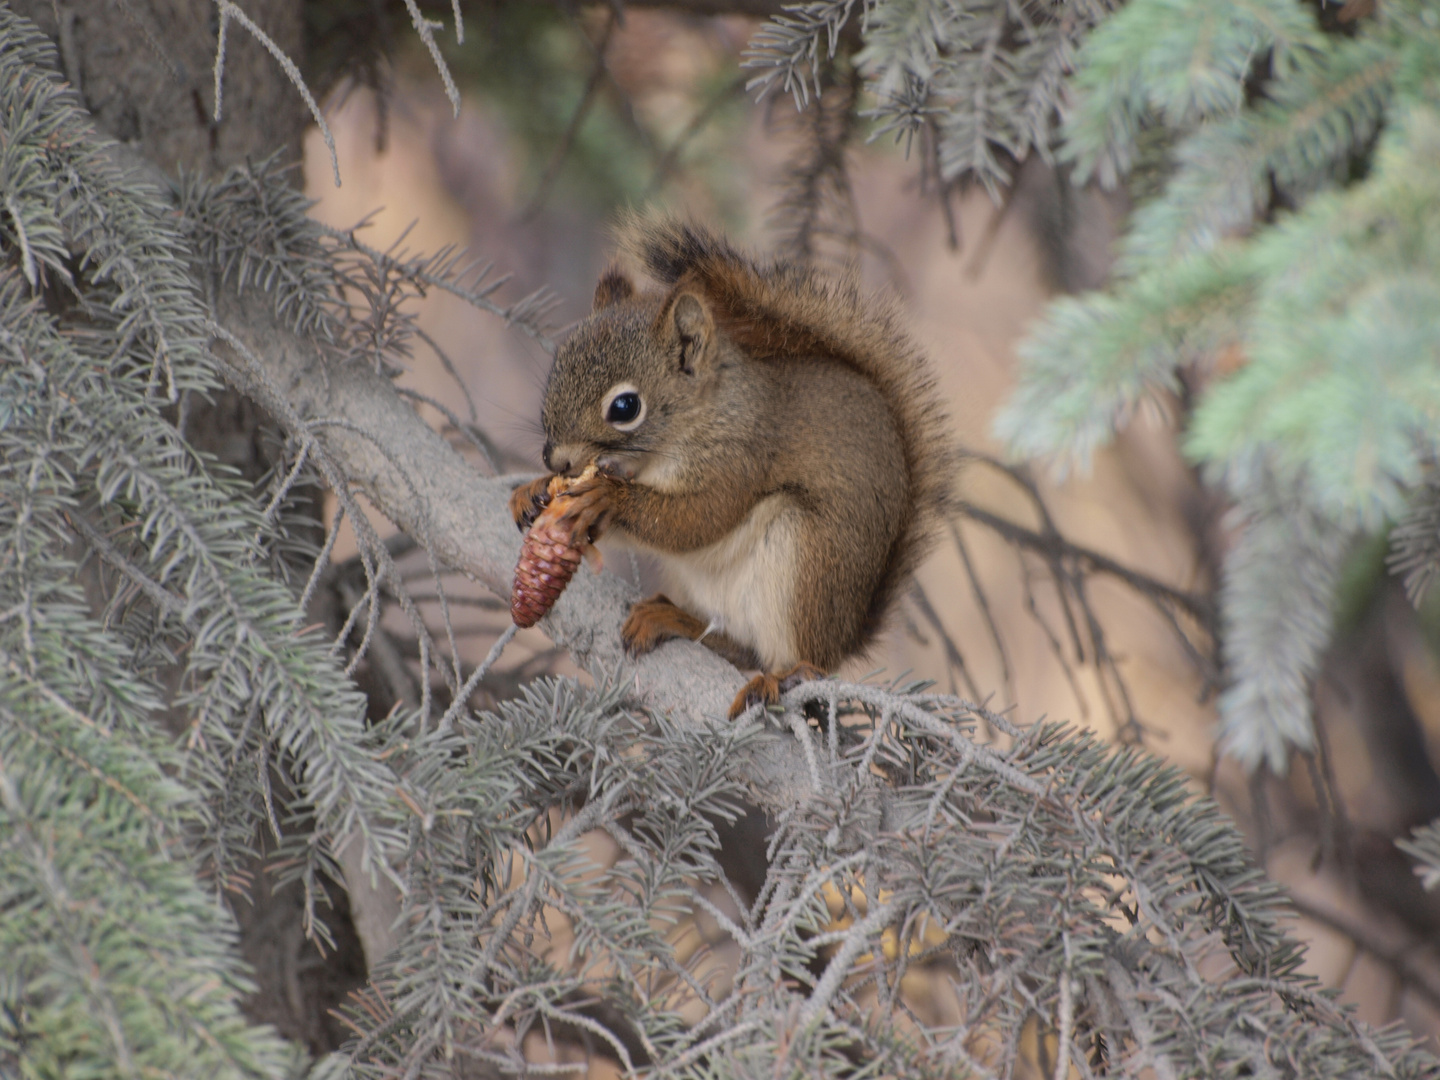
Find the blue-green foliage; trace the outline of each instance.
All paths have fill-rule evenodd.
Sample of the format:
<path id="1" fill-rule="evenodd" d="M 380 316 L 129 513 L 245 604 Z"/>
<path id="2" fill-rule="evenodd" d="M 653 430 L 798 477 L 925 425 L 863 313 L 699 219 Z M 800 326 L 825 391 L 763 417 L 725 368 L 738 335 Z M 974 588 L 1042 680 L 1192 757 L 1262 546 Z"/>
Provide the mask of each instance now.
<path id="1" fill-rule="evenodd" d="M 1184 0 L 1154 0 L 1129 4 L 1099 27 L 1083 48 L 1080 67 L 1072 84 L 1080 97 L 1067 122 L 1065 156 L 1075 162 L 1078 181 L 1094 176 L 1110 187 L 1132 169 L 1142 128 L 1157 122 L 1178 130 L 1209 119 L 1235 116 L 1244 104 L 1244 84 L 1257 57 L 1269 53 L 1275 74 L 1290 74 L 1302 53 L 1321 49 L 1322 38 L 1309 11 L 1293 0 L 1227 0 L 1197 5 Z"/>
<path id="2" fill-rule="evenodd" d="M 219 388 L 208 349 L 207 315 L 172 208 L 159 191 L 125 172 L 56 74 L 54 51 L 32 25 L 0 8 L 0 254 L 0 537 L 0 1006 L 11 1022 L 0 1030 L 0 1072 L 14 1066 L 23 1076 L 278 1075 L 288 1057 L 272 1034 L 248 1027 L 237 1006 L 247 987 L 234 949 L 235 927 L 218 891 L 247 860 L 265 807 L 268 761 L 284 766 L 297 789 L 281 810 L 313 813 L 313 833 L 298 831 L 295 871 L 313 892 L 329 863 L 327 840 L 359 835 L 372 865 L 386 864 L 400 837 L 388 820 L 393 774 L 361 746 L 365 703 L 321 641 L 304 633 L 296 598 L 254 557 L 280 538 L 246 486 L 191 450 L 164 412 L 170 401 Z M 160 722 L 173 707 L 185 722 L 180 742 Z M 70 297 L 55 313 L 43 302 L 48 289 Z"/>
<path id="3" fill-rule="evenodd" d="M 249 870 L 257 828 L 286 817 L 282 851 L 314 899 L 336 840 L 349 840 L 404 889 L 394 951 L 373 963 L 352 1043 L 309 1075 L 372 1077 L 532 1072 L 524 1042 L 567 1032 L 655 1076 L 921 1076 L 1018 1072 L 1022 1033 L 1043 1024 L 1069 1059 L 1115 1075 L 1261 1075 L 1437 1077 L 1440 1067 L 1397 1030 L 1373 1033 L 1314 989 L 1283 926 L 1279 894 L 1250 863 L 1239 834 L 1171 768 L 1049 724 L 1018 731 L 1007 719 L 919 688 L 812 682 L 785 695 L 790 731 L 640 715 L 626 705 L 627 685 L 541 680 L 489 715 L 435 718 L 428 700 L 367 726 L 364 699 L 304 620 L 271 555 L 292 542 L 252 489 L 186 444 L 169 408 L 219 387 L 203 288 L 265 289 L 286 329 L 329 344 L 332 362 L 391 364 L 406 340 L 406 325 L 347 295 L 346 282 L 398 280 L 459 291 L 445 254 L 418 264 L 328 243 L 295 194 L 265 168 L 182 188 L 174 202 L 126 171 L 55 74 L 55 54 L 30 24 L 0 8 L 0 1076 L 272 1078 L 305 1070 L 299 1052 L 244 1021 L 234 922 L 217 894 Z M 758 897 L 727 889 L 719 835 L 752 797 L 779 738 L 803 742 L 811 788 L 777 816 Z M 1142 294 L 1164 332 L 1227 341 L 1261 279 L 1238 259 L 1231 281 L 1187 284 L 1195 319 L 1166 310 L 1161 290 Z M 951 1007 L 927 1024 L 900 999 L 909 972 L 950 972 Z M 1250 468 L 1255 512 L 1290 515 L 1296 489 L 1281 484 L 1280 511 L 1263 501 L 1274 465 Z M 707 912 L 734 960 L 727 968 L 692 938 L 695 912 Z M 517 324 L 538 316 L 537 297 L 499 309 L 476 287 L 469 299 Z M 979 721 L 1008 735 L 1008 749 L 972 736 Z M 1257 626 L 1286 641 L 1307 622 Z M 1260 578 L 1275 548 L 1255 549 Z M 615 851 L 597 858 L 601 831 Z"/>
<path id="4" fill-rule="evenodd" d="M 1246 252 L 1253 279 L 1261 285 L 1248 313 L 1243 345 L 1250 363 L 1215 385 L 1197 411 L 1188 446 L 1196 458 L 1221 465 L 1269 445 L 1283 469 L 1306 477 L 1317 504 L 1337 520 L 1373 526 L 1400 511 L 1440 444 L 1440 111 L 1417 101 L 1393 109 L 1367 182 L 1315 196 L 1302 210 L 1257 235 Z"/>
<path id="5" fill-rule="evenodd" d="M 998 202 L 1001 187 L 1009 183 L 1014 163 L 1033 153 L 1049 159 L 1057 123 L 1069 108 L 1064 78 L 1073 66 L 1077 45 L 1119 4 L 1114 0 L 1045 0 L 1036 4 L 997 0 L 814 0 L 787 6 L 785 13 L 764 24 L 754 37 L 744 65 L 759 71 L 750 84 L 764 92 L 776 87 L 792 93 L 798 106 L 818 94 L 826 61 L 834 56 L 848 23 L 859 20 L 864 43 L 854 59 L 873 95 L 873 106 L 864 114 L 876 121 L 876 135 L 891 135 L 906 142 L 927 125 L 934 136 L 940 174 L 948 181 L 979 182 Z"/>
<path id="6" fill-rule="evenodd" d="M 1082 50 L 1063 151 L 1082 176 L 1113 184 L 1141 161 L 1165 178 L 1160 191 L 1137 205 L 1120 248 L 1115 284 L 1104 293 L 1058 300 L 1028 337 L 1019 389 L 997 420 L 998 431 L 1018 453 L 1083 463 L 1145 400 L 1173 393 L 1181 371 L 1200 388 L 1186 438 L 1186 451 L 1232 491 L 1248 532 L 1228 564 L 1224 608 L 1229 671 L 1236 684 L 1221 702 L 1231 746 L 1245 761 L 1283 769 L 1289 745 L 1309 745 L 1308 681 L 1327 638 L 1332 589 L 1347 534 L 1376 527 L 1406 510 L 1440 449 L 1440 10 L 1420 2 L 1387 2 L 1348 35 L 1321 33 L 1313 7 L 1290 0 L 1193 5 L 1137 0 L 1096 30 Z M 1266 491 L 1288 492 L 1284 514 Z M 1287 557 L 1309 573 L 1279 573 Z"/>

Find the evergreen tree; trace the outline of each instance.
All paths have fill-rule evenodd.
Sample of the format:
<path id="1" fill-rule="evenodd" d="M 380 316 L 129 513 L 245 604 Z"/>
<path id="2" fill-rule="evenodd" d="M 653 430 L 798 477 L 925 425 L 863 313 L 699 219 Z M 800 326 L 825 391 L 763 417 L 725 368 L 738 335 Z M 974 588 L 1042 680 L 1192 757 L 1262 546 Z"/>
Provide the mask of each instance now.
<path id="1" fill-rule="evenodd" d="M 1110 183 L 1143 173 L 1154 193 L 1139 202 L 1124 238 L 1115 282 L 1105 293 L 1058 301 L 1029 340 L 1020 388 L 996 426 L 1018 452 L 1082 461 L 1147 399 L 1169 398 L 1185 383 L 1194 400 L 1185 438 L 1187 451 L 1232 497 L 1244 531 L 1227 561 L 1222 598 L 1228 689 L 1220 700 L 1227 745 L 1245 763 L 1284 772 L 1292 749 L 1314 749 L 1309 684 L 1330 634 L 1340 567 L 1357 534 L 1398 520 L 1394 561 L 1417 598 L 1435 565 L 1433 465 L 1440 442 L 1440 323 L 1436 319 L 1440 130 L 1440 16 L 1428 3 L 1385 2 L 1371 15 L 1325 33 L 1313 8 L 1287 1 L 1205 5 L 1198 17 L 1178 17 L 1181 5 L 1140 1 L 1104 22 L 1084 49 L 1059 151 L 1080 178 Z"/>
<path id="2" fill-rule="evenodd" d="M 486 672 L 435 641 L 354 495 L 360 491 L 414 539 L 435 575 L 451 566 L 505 595 L 519 540 L 506 516 L 507 479 L 480 475 L 414 413 L 389 380 L 416 340 L 404 298 L 443 288 L 546 342 L 543 293 L 501 305 L 497 286 L 449 252 L 417 259 L 376 251 L 313 222 L 283 172 L 258 161 L 214 175 L 173 176 L 102 134 L 60 74 L 64 59 L 32 22 L 0 6 L 0 895 L 0 1070 L 25 1077 L 498 1075 L 532 1071 L 536 1044 L 567 1042 L 651 1075 L 1004 1075 L 1027 1059 L 1054 1075 L 1440 1076 L 1440 1065 L 1396 1030 L 1374 1032 L 1303 975 L 1278 891 L 1254 870 L 1234 829 L 1172 769 L 1052 723 L 1026 727 L 925 687 L 817 682 L 793 689 L 776 712 L 720 721 L 739 676 L 699 646 L 626 661 L 617 636 L 628 586 L 584 572 L 543 625 L 596 680 L 540 680 L 486 714 L 471 707 Z M 1078 169 L 1122 173 L 1148 152 L 1173 172 L 1161 196 L 1137 217 L 1126 273 L 1112 294 L 1056 308 L 1084 333 L 1039 333 L 1028 383 L 1005 423 L 1027 450 L 1084 450 L 1187 359 L 1235 343 L 1248 362 L 1197 411 L 1193 445 L 1282 537 L 1255 532 L 1252 562 L 1295 537 L 1315 548 L 1296 588 L 1320 588 L 1346 533 L 1393 511 L 1420 486 L 1427 454 L 1426 226 L 1437 136 L 1427 106 L 1435 27 L 1425 8 L 1396 4 L 1354 38 L 1322 34 L 1299 4 L 1220 5 L 1232 21 L 1166 19 L 1174 4 L 1099 5 L 911 4 L 865 5 L 864 46 L 853 62 L 879 86 L 888 124 L 939 123 L 945 171 L 1001 184 L 1004 160 L 1062 143 Z M 267 835 L 275 864 L 304 887 L 307 932 L 324 941 L 328 891 L 343 880 L 354 901 L 394 888 L 401 914 L 372 944 L 369 985 L 351 1002 L 352 1041 L 317 1062 L 242 1017 L 237 1002 L 247 987 L 228 907 Z M 285 446 L 269 476 L 251 485 L 184 438 L 186 408 L 224 386 L 250 396 L 281 430 Z M 1224 130 L 1260 172 L 1222 175 L 1291 193 L 1295 216 L 1236 240 L 1235 204 L 1217 207 L 1189 147 Z M 385 596 L 409 616 L 422 673 L 416 694 L 376 711 L 352 678 L 383 636 L 378 615 Z M 817 3 L 784 17 L 756 54 L 784 79 L 837 40 L 857 4 Z M 343 518 L 361 544 L 358 592 L 328 641 L 306 624 Z M 1317 364 L 1343 407 L 1366 406 L 1353 426 L 1277 400 L 1301 364 Z M 1390 60 L 1342 135 L 1316 119 L 1313 147 L 1294 123 L 1359 86 L 1375 51 Z M 769 815 L 761 881 L 737 881 L 725 849 L 752 808 Z M 1305 296 L 1326 302 L 1336 324 L 1302 356 L 1278 326 Z M 1350 397 L 1368 333 L 1391 341 L 1395 377 Z M 1278 620 L 1315 620 L 1283 596 L 1250 630 L 1256 646 L 1302 649 Z M 1362 152 L 1383 118 L 1386 132 L 1366 178 L 1325 193 L 1316 176 Z M 219 0 L 218 70 L 229 34 L 264 32 L 229 0 Z M 314 485 L 331 491 L 340 511 L 319 537 L 303 496 Z M 1277 709 L 1236 666 L 1233 709 Z M 1237 720 L 1261 756 L 1296 730 Z M 1417 516 L 1404 557 L 1423 575 L 1433 540 Z M 1079 49 L 1078 106 L 1062 109 L 1071 54 Z M 1366 454 L 1362 476 L 1331 445 L 1338 434 Z M 1343 268 L 1313 258 L 1319 242 L 1352 254 Z M 944 989 L 921 1011 L 911 975 Z M 433 50 L 435 26 L 407 2 L 416 30 Z M 615 857 L 596 858 L 593 833 L 608 835 Z M 703 927 L 729 960 L 694 942 Z M 287 58 L 273 79 L 303 79 Z"/>

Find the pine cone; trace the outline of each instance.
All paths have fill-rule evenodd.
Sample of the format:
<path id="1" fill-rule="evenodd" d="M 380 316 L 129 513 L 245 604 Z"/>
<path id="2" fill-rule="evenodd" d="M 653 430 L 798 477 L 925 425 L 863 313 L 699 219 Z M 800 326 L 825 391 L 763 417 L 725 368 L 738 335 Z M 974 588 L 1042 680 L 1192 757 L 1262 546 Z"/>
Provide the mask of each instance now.
<path id="1" fill-rule="evenodd" d="M 596 475 L 593 464 L 574 480 L 556 477 L 551 480 L 549 488 L 550 501 L 537 517 L 524 538 L 512 588 L 511 611 L 513 621 L 520 628 L 532 627 L 553 606 L 577 570 L 588 545 L 588 538 L 574 536 L 571 531 L 572 523 L 563 520 L 569 488 Z"/>
<path id="2" fill-rule="evenodd" d="M 512 588 L 511 612 L 514 623 L 523 629 L 533 626 L 556 602 L 578 568 L 582 558 L 582 549 L 572 545 L 566 530 L 537 520 L 525 537 Z"/>

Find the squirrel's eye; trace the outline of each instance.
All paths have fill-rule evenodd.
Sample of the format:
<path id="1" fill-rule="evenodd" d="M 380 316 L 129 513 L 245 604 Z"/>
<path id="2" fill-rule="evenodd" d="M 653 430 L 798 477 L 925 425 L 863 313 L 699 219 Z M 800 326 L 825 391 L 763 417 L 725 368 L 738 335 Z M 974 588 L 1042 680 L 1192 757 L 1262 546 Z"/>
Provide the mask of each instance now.
<path id="1" fill-rule="evenodd" d="M 639 395 L 632 392 L 628 392 L 619 395 L 612 401 L 607 411 L 607 420 L 612 423 L 627 423 L 637 417 L 640 411 L 640 400 Z"/>
<path id="2" fill-rule="evenodd" d="M 645 413 L 645 404 L 637 390 L 629 386 L 616 387 L 608 396 L 604 408 L 604 417 L 606 422 L 621 431 L 635 430 L 643 420 Z"/>

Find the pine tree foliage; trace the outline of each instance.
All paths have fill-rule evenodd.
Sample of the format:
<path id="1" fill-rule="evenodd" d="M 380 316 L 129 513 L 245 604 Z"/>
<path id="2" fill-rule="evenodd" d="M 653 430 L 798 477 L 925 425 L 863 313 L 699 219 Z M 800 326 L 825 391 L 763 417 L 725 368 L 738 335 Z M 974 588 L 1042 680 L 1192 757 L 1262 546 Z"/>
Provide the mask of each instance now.
<path id="1" fill-rule="evenodd" d="M 855 114 L 858 73 L 852 69 L 847 77 L 824 89 L 810 108 L 796 117 L 797 148 L 781 171 L 779 185 L 783 194 L 768 217 L 776 251 L 789 261 L 812 266 L 832 260 L 842 273 L 858 264 L 859 223 L 846 160 L 857 125 Z"/>
<path id="2" fill-rule="evenodd" d="M 1426 889 L 1433 890 L 1440 882 L 1440 822 L 1433 822 L 1415 829 L 1410 839 L 1397 841 L 1397 845 L 1417 861 L 1416 871 Z"/>
<path id="3" fill-rule="evenodd" d="M 491 282 L 447 251 L 427 260 L 382 253 L 314 223 L 277 171 L 262 165 L 162 192 L 123 167 L 55 73 L 54 51 L 31 25 L 0 8 L 0 689 L 0 1071 L 21 1076 L 444 1076 L 565 1070 L 533 1061 L 561 1042 L 658 1076 L 1016 1075 L 1023 1057 L 1057 1076 L 1275 1075 L 1440 1077 L 1440 1065 L 1395 1030 L 1373 1032 L 1297 971 L 1303 952 L 1283 928 L 1284 902 L 1252 865 L 1235 830 L 1173 770 L 1053 724 L 1025 728 L 924 687 L 815 682 L 791 691 L 779 711 L 706 726 L 635 711 L 624 681 L 541 680 L 488 715 L 466 709 L 458 655 L 434 642 L 315 431 L 344 419 L 276 415 L 289 441 L 283 469 L 254 489 L 187 445 L 179 429 L 188 398 L 217 389 L 230 361 L 263 366 L 216 318 L 210 302 L 225 289 L 266 296 L 275 317 L 327 350 L 329 362 L 395 370 L 414 339 L 406 299 L 440 287 L 542 336 L 543 295 L 499 306 Z M 340 878 L 331 851 L 350 840 L 403 889 L 397 943 L 351 1011 L 355 1040 L 316 1064 L 244 1020 L 236 1004 L 247 989 L 222 891 L 244 889 L 261 829 L 280 841 L 278 862 L 305 885 L 308 933 L 325 937 L 318 906 Z M 783 738 L 802 746 L 812 793 L 776 821 L 756 894 L 729 880 L 719 845 L 722 830 L 754 796 L 752 763 Z M 366 586 L 334 642 L 306 630 L 304 612 L 339 528 L 315 549 L 287 513 L 302 483 L 325 483 L 360 539 Z M 383 588 L 410 614 L 426 688 L 420 705 L 372 723 L 343 663 L 352 634 L 371 641 Z"/>
<path id="4" fill-rule="evenodd" d="M 1275 773 L 1284 773 L 1292 749 L 1314 751 L 1315 737 L 1311 722 L 1309 686 L 1318 658 L 1330 639 L 1333 601 L 1343 559 L 1353 536 L 1312 506 L 1306 491 L 1281 480 L 1275 469 L 1259 465 L 1241 484 L 1231 483 L 1237 504 L 1231 514 L 1242 529 L 1227 560 L 1220 604 L 1229 617 L 1226 651 L 1231 682 L 1220 698 L 1223 737 L 1231 752 L 1245 762 L 1263 762 Z"/>
<path id="5" fill-rule="evenodd" d="M 404 1076 L 443 1059 L 521 1072 L 525 1035 L 554 1039 L 581 1032 L 621 1063 L 659 1076 L 730 1077 L 797 1075 L 1012 1076 L 1027 1038 L 1044 1043 L 1056 1074 L 1103 1075 L 1440 1076 L 1440 1064 L 1410 1049 L 1401 1034 L 1369 1032 L 1297 969 L 1302 951 L 1282 930 L 1282 896 L 1252 867 L 1239 837 L 1210 803 L 1193 799 L 1183 775 L 1137 752 L 1115 753 L 1089 735 L 1051 724 L 1018 731 L 1001 718 L 920 688 L 814 682 L 788 695 L 786 719 L 812 761 L 813 796 L 783 817 L 768 843 L 769 872 L 757 896 L 740 896 L 717 863 L 715 822 L 735 815 L 746 793 L 726 768 L 765 735 L 756 725 L 684 730 L 628 712 L 617 686 L 586 695 L 566 681 L 544 681 L 494 714 L 416 739 L 412 722 L 398 717 L 374 736 L 389 746 L 419 806 L 412 828 L 407 934 L 353 1017 L 363 1037 L 322 1066 L 321 1075 Z M 724 962 L 683 916 L 697 908 L 732 952 Z M 976 727 L 990 724 L 1014 742 L 1004 750 L 976 739 Z M 585 834 L 601 831 L 613 840 L 613 853 L 599 858 Z"/>
<path id="6" fill-rule="evenodd" d="M 1318 48 L 1322 39 L 1311 12 L 1301 5 L 1283 0 L 1223 2 L 1196 8 L 1177 0 L 1128 5 L 1113 16 L 1085 47 L 1083 63 L 1073 82 L 1081 101 L 1068 117 L 1065 155 L 1076 162 L 1076 178 L 1082 181 L 1093 174 L 1110 187 L 1132 170 L 1142 130 L 1154 122 L 1179 131 L 1203 121 L 1237 116 L 1245 102 L 1245 85 L 1257 57 L 1268 54 L 1274 72 L 1292 74 L 1304 55 Z"/>
<path id="7" fill-rule="evenodd" d="M 927 123 L 936 129 L 942 178 L 980 183 L 997 199 L 1015 164 L 1034 152 L 1049 160 L 1057 121 L 1066 114 L 1065 77 L 1073 66 L 1076 48 L 1087 32 L 1117 6 L 1109 0 L 1047 0 L 1018 3 L 1008 0 L 821 0 L 790 6 L 755 35 L 745 65 L 759 71 L 750 84 L 763 93 L 777 87 L 792 94 L 799 106 L 820 95 L 822 74 L 849 29 L 857 24 L 864 43 L 855 58 L 875 99 L 867 115 L 876 122 L 876 135 L 890 135 L 908 142 Z"/>
<path id="8" fill-rule="evenodd" d="M 248 489 L 193 453 L 164 414 L 165 404 L 218 386 L 207 347 L 206 316 L 170 206 L 158 193 L 119 169 L 72 94 L 54 75 L 54 52 L 31 24 L 0 10 L 0 121 L 6 134 L 0 176 L 5 211 L 0 306 L 5 363 L 0 512 L 8 551 L 0 577 L 0 663 L 5 722 L 0 729 L 0 876 L 4 879 L 0 955 L 5 957 L 6 1001 L 28 1075 L 129 1075 L 141 1069 L 223 1076 L 272 1075 L 282 1061 L 273 1038 L 247 1029 L 235 1005 L 242 988 L 230 918 L 217 901 L 260 822 L 275 818 L 280 797 L 269 787 L 269 760 L 292 776 L 318 826 L 289 836 L 296 867 L 314 896 L 322 874 L 334 875 L 324 839 L 358 835 L 377 871 L 388 865 L 398 837 L 390 823 L 391 772 L 361 747 L 364 700 L 303 623 L 293 595 L 254 562 L 276 530 L 253 505 Z M 160 725 L 172 674 L 187 720 L 178 743 Z"/>
<path id="9" fill-rule="evenodd" d="M 1392 555 L 1391 564 L 1395 572 L 1402 574 L 1407 594 L 1417 604 L 1423 599 L 1440 568 L 1440 474 L 1431 469 L 1425 485 L 1417 495 L 1410 509 L 1391 531 Z"/>
<path id="10" fill-rule="evenodd" d="M 320 228 L 308 215 L 310 203 L 286 181 L 274 160 L 230 172 L 218 179 L 184 178 L 175 191 L 187 237 L 203 265 L 213 268 L 221 285 L 264 291 L 273 298 L 275 314 L 296 331 L 319 339 L 336 362 L 362 361 L 382 372 L 394 374 L 396 360 L 410 359 L 417 339 L 415 317 L 405 303 L 433 288 L 449 292 L 506 321 L 546 345 L 545 322 L 556 298 L 544 287 L 504 307 L 492 300 L 506 280 L 492 276 L 490 265 L 450 246 L 417 260 L 375 251 L 356 238 L 362 225 L 347 231 Z"/>
<path id="11" fill-rule="evenodd" d="M 1021 383 L 996 427 L 1017 452 L 1081 463 L 1146 401 L 1162 402 L 1182 386 L 1198 389 L 1186 449 L 1236 497 L 1247 533 L 1227 563 L 1224 603 L 1227 666 L 1235 685 L 1221 702 L 1231 746 L 1245 762 L 1283 769 L 1289 746 L 1310 746 L 1308 681 L 1326 641 L 1343 538 L 1401 516 L 1420 492 L 1440 444 L 1439 310 L 1440 18 L 1430 4 L 1387 2 L 1347 34 L 1322 34 L 1311 7 L 1285 0 L 1207 5 L 1196 19 L 1177 19 L 1168 3 L 1140 0 L 1096 30 L 1083 50 L 1063 150 L 1081 177 L 1160 176 L 1160 189 L 1138 205 L 1122 245 L 1117 281 L 1104 293 L 1058 300 L 1029 338 Z M 1426 572 L 1422 526 L 1414 527 L 1397 558 L 1415 581 Z M 1283 506 L 1264 493 L 1286 490 Z"/>

